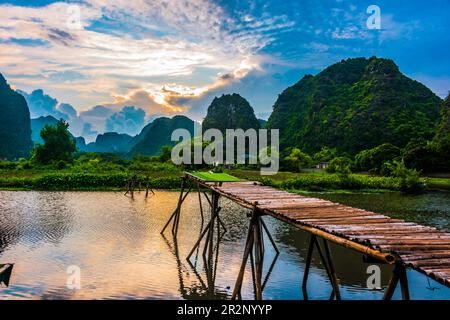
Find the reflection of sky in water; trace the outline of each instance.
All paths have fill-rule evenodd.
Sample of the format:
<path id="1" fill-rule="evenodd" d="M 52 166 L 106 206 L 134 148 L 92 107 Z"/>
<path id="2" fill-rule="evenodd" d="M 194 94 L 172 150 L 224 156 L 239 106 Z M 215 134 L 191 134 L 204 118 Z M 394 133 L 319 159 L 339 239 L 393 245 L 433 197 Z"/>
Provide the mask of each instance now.
<path id="1" fill-rule="evenodd" d="M 220 245 L 214 295 L 207 289 L 208 281 L 202 262 L 193 260 L 195 269 L 187 263 L 186 257 L 198 236 L 201 222 L 196 195 L 189 196 L 184 204 L 177 246 L 171 237 L 163 238 L 159 232 L 176 205 L 178 193 L 160 192 L 146 200 L 141 192 L 134 201 L 124 196 L 119 192 L 8 192 L 0 191 L 0 262 L 15 262 L 10 288 L 0 288 L 0 299 L 44 298 L 111 299 L 138 299 L 223 298 L 230 297 L 239 268 L 242 256 L 247 225 L 246 211 L 226 200 L 221 200 L 221 215 L 228 229 Z M 308 235 L 274 219 L 266 216 L 265 220 L 281 251 L 262 296 L 267 299 L 302 299 L 301 286 L 307 247 Z M 381 299 L 382 291 L 370 291 L 365 288 L 367 264 L 358 253 L 333 245 L 331 248 L 344 299 Z M 450 299 L 450 290 L 430 280 L 431 285 L 435 290 L 427 289 L 428 283 L 427 278 L 411 270 L 408 274 L 412 299 Z M 309 299 L 328 299 L 331 289 L 326 274 L 319 261 L 315 256 L 308 284 Z M 66 270 L 69 265 L 78 265 L 81 269 L 81 290 L 70 290 L 66 288 Z M 254 298 L 250 272 L 248 266 L 242 293 L 244 298 Z M 269 268 L 274 252 L 266 238 L 265 271 Z M 390 266 L 381 266 L 383 288 L 387 285 L 391 270 Z M 429 201 L 436 203 L 436 198 L 424 202 L 429 207 Z M 399 298 L 399 291 L 393 298 Z"/>

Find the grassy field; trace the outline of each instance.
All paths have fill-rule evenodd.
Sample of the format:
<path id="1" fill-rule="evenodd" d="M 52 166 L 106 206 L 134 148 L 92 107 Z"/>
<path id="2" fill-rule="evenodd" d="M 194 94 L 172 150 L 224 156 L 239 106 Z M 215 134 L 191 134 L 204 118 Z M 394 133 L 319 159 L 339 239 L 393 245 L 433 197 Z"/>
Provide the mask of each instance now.
<path id="1" fill-rule="evenodd" d="M 199 179 L 209 182 L 235 182 L 240 181 L 240 179 L 235 177 L 235 176 L 225 173 L 204 172 L 199 172 L 193 171 L 195 172 L 190 172 L 191 175 Z"/>

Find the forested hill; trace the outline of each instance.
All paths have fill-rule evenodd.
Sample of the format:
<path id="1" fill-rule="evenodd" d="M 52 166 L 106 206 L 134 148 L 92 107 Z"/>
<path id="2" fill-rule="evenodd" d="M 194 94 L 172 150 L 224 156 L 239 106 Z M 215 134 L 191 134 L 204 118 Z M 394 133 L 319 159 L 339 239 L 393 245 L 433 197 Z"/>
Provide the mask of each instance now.
<path id="1" fill-rule="evenodd" d="M 442 104 L 442 109 L 441 111 L 442 115 L 442 119 L 440 124 L 439 124 L 437 132 L 435 136 L 432 141 L 432 144 L 442 159 L 441 160 L 442 163 L 446 163 L 448 168 L 450 169 L 450 92 L 449 94 Z"/>
<path id="2" fill-rule="evenodd" d="M 400 147 L 404 146 L 413 138 L 431 139 L 434 135 L 440 120 L 440 109 L 441 99 L 422 84 L 407 77 L 399 71 L 398 66 L 391 60 L 373 57 L 369 59 L 363 58 L 355 58 L 344 60 L 327 68 L 315 76 L 308 75 L 282 93 L 276 101 L 266 127 L 280 129 L 281 149 L 291 146 L 296 146 L 307 152 L 312 153 L 319 151 L 323 146 L 336 147 L 338 151 L 354 154 L 361 150 L 368 149 L 384 143 L 392 143 Z"/>
<path id="3" fill-rule="evenodd" d="M 31 134 L 30 113 L 26 102 L 23 96 L 11 89 L 2 74 L 0 74 L 0 155 L 0 159 L 4 158 L 9 159 L 16 159 L 29 156 L 29 152 L 33 145 L 31 138 Z"/>
<path id="4" fill-rule="evenodd" d="M 194 121 L 184 116 L 177 115 L 172 118 L 162 117 L 156 119 L 145 127 L 142 131 L 143 136 L 139 135 L 135 139 L 139 139 L 136 145 L 131 150 L 129 154 L 130 156 L 139 155 L 150 155 L 148 156 L 158 155 L 163 146 L 172 146 L 176 143 L 171 141 L 172 132 L 177 129 L 187 129 L 193 137 L 194 131 Z"/>
<path id="5" fill-rule="evenodd" d="M 236 93 L 229 95 L 223 95 L 218 98 L 216 96 L 208 108 L 207 114 L 202 124 L 203 132 L 211 128 L 218 129 L 224 133 L 226 129 L 241 129 L 246 130 L 251 128 L 256 129 L 260 129 L 260 123 L 256 117 L 253 109 L 248 102 L 248 101 Z"/>

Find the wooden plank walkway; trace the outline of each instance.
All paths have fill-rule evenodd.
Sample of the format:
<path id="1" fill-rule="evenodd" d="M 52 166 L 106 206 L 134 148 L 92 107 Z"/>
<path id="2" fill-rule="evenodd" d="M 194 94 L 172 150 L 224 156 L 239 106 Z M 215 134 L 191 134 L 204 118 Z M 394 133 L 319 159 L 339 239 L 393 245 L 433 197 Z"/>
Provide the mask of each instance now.
<path id="1" fill-rule="evenodd" d="M 276 189 L 253 182 L 240 182 L 210 183 L 203 181 L 196 182 L 249 209 L 256 209 L 275 218 L 289 223 L 299 228 L 333 242 L 340 244 L 389 263 L 400 263 L 406 267 L 410 267 L 434 279 L 445 286 L 450 287 L 450 234 L 432 227 L 428 227 L 364 210 L 350 207 L 320 199 L 303 196 Z"/>

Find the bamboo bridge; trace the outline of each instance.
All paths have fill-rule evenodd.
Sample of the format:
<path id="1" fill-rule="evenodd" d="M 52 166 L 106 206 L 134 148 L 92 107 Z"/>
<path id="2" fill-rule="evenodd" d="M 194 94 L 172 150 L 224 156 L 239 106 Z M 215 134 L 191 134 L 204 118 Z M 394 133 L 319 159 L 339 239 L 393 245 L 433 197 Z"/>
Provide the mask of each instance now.
<path id="1" fill-rule="evenodd" d="M 214 269 L 211 265 L 213 259 L 214 241 L 220 242 L 222 234 L 227 230 L 220 217 L 219 197 L 223 196 L 243 207 L 250 209 L 250 222 L 240 270 L 233 291 L 232 299 L 241 298 L 241 289 L 247 263 L 250 257 L 255 298 L 261 300 L 265 282 L 262 278 L 264 251 L 264 232 L 278 255 L 279 251 L 262 218 L 264 216 L 269 216 L 290 224 L 310 234 L 310 238 L 302 284 L 303 295 L 307 299 L 307 284 L 313 251 L 317 250 L 332 287 L 330 299 L 341 299 L 339 284 L 328 243 L 331 242 L 362 253 L 366 260 L 378 263 L 394 264 L 393 272 L 383 299 L 390 300 L 399 282 L 402 298 L 406 300 L 410 299 L 406 269 L 411 268 L 450 288 L 450 234 L 437 229 L 359 209 L 320 199 L 294 194 L 263 185 L 257 182 L 243 181 L 228 175 L 196 172 L 184 174 L 177 207 L 161 232 L 162 235 L 172 222 L 172 233 L 176 239 L 181 213 L 181 207 L 188 194 L 192 191 L 198 192 L 202 222 L 204 217 L 201 198 L 201 193 L 205 196 L 210 206 L 210 221 L 203 230 L 188 256 L 188 261 L 195 250 L 199 250 L 202 242 L 204 243 L 203 254 L 206 268 Z M 210 190 L 210 198 L 206 192 Z"/>

